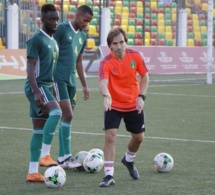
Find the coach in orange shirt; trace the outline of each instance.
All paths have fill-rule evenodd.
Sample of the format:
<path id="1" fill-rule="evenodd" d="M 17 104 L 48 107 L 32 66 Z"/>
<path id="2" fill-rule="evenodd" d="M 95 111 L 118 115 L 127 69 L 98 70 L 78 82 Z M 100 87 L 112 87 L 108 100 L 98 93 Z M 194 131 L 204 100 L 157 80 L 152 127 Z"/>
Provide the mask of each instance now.
<path id="1" fill-rule="evenodd" d="M 133 179 L 139 179 L 139 174 L 134 164 L 134 159 L 139 148 L 144 138 L 144 133 L 145 129 L 143 108 L 146 96 L 149 80 L 148 72 L 144 61 L 139 52 L 132 49 L 126 48 L 127 39 L 126 34 L 121 27 L 117 27 L 110 30 L 107 39 L 107 43 L 111 51 L 100 63 L 98 72 L 100 85 L 100 91 L 104 98 L 104 108 L 105 112 L 104 119 L 105 141 L 104 148 L 104 168 L 105 176 L 103 180 L 100 184 L 100 187 L 107 187 L 116 183 L 113 178 L 114 172 L 115 146 L 117 132 L 122 118 L 124 120 L 127 131 L 131 133 L 131 138 L 128 144 L 126 153 L 125 154 L 121 161 L 127 168 L 130 174 Z M 137 72 L 140 76 L 139 82 L 138 79 Z"/>

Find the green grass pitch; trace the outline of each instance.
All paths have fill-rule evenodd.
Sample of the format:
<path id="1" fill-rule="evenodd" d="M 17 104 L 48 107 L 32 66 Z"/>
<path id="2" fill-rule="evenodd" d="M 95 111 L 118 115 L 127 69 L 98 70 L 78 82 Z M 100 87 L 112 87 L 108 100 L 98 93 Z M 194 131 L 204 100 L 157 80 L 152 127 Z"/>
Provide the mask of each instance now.
<path id="1" fill-rule="evenodd" d="M 103 170 L 98 173 L 93 174 L 82 172 L 67 170 L 67 180 L 64 186 L 58 189 L 53 189 L 47 188 L 45 184 L 31 183 L 26 183 L 26 175 L 28 170 L 29 156 L 29 145 L 32 125 L 28 116 L 29 110 L 29 104 L 23 93 L 24 80 L 2 80 L 0 83 L 0 146 L 1 150 L 0 157 L 0 173 L 1 177 L 0 194 L 17 194 L 24 195 L 37 194 L 52 195 L 58 194 L 69 195 L 108 194 L 125 195 L 129 194 L 160 195 L 213 195 L 215 191 L 215 173 L 214 169 L 215 155 L 215 85 L 190 85 L 186 84 L 176 85 L 155 83 L 151 82 L 148 91 L 145 106 L 145 114 L 146 126 L 145 139 L 139 151 L 135 160 L 141 178 L 138 180 L 131 179 L 127 170 L 120 162 L 120 161 L 126 150 L 130 134 L 125 131 L 123 121 L 118 132 L 116 148 L 115 171 L 115 176 L 116 185 L 108 188 L 100 188 L 99 184 L 104 176 Z M 98 148 L 103 149 L 104 138 L 102 129 L 103 125 L 103 99 L 98 89 L 98 78 L 88 78 L 91 97 L 89 101 L 82 101 L 83 94 L 79 82 L 78 85 L 78 101 L 75 109 L 72 130 L 72 134 L 71 147 L 73 155 L 82 150 L 89 150 L 93 148 Z M 153 168 L 153 157 L 160 152 L 166 152 L 172 155 L 175 163 L 173 169 L 168 173 L 157 173 Z M 53 159 L 57 159 L 58 151 L 58 136 L 56 132 L 52 145 L 51 152 Z M 40 172 L 44 173 L 46 169 L 40 167 Z"/>

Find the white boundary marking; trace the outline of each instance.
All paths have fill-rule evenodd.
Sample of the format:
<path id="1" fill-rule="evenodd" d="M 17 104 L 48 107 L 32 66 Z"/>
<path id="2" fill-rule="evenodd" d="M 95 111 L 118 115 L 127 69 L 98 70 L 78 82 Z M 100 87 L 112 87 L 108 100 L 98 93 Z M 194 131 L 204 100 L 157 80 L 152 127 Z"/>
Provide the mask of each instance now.
<path id="1" fill-rule="evenodd" d="M 169 93 L 163 93 L 151 92 L 147 92 L 147 94 L 156 95 L 160 95 L 173 96 L 177 96 L 192 97 L 198 97 L 211 98 L 215 98 L 215 95 L 199 95 L 185 94 Z M 16 94 L 24 94 L 24 92 L 1 92 L 0 95 L 9 95 L 13 94 L 11 95 Z M 99 91 L 99 89 L 97 88 L 89 88 L 90 91 Z M 77 91 L 82 91 L 82 89 L 77 89 Z"/>
<path id="2" fill-rule="evenodd" d="M 215 141 L 211 140 L 203 140 L 187 139 L 172 138 L 162 137 L 155 137 L 147 136 L 144 138 L 149 139 L 166 140 L 174 141 L 191 142 L 208 143 L 210 143 L 215 144 Z M 73 131 L 72 134 L 87 135 L 102 136 L 105 134 L 101 133 L 93 133 L 81 132 Z M 28 128 L 24 128 L 8 127 L 0 127 L 0 129 L 14 130 L 27 131 L 31 131 L 33 130 Z M 129 137 L 131 136 L 127 135 L 118 134 L 117 137 Z"/>

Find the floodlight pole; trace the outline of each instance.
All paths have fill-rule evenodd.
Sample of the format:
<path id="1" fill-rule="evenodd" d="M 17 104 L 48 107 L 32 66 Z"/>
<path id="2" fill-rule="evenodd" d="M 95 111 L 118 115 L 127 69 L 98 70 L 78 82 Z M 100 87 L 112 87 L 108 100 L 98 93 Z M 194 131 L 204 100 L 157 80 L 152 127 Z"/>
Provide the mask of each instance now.
<path id="1" fill-rule="evenodd" d="M 207 32 L 207 84 L 212 84 L 212 53 L 213 47 L 212 49 L 213 35 L 213 0 L 208 0 L 208 7 L 207 24 L 208 27 Z"/>

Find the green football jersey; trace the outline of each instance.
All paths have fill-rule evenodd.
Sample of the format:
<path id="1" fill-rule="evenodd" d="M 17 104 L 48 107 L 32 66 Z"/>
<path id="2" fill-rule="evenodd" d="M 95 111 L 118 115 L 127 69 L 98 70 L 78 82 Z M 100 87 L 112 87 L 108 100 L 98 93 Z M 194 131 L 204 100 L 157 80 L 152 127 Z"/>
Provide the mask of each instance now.
<path id="1" fill-rule="evenodd" d="M 55 74 L 55 81 L 58 82 L 65 82 L 67 85 L 72 86 L 76 86 L 76 62 L 79 55 L 79 54 L 84 52 L 84 49 L 86 44 L 86 40 L 87 38 L 85 32 L 81 30 L 75 31 L 70 21 L 66 21 L 68 22 L 61 23 L 58 27 L 57 31 L 55 32 L 54 37 L 56 40 L 58 44 L 59 48 L 59 56 L 57 64 L 57 66 Z"/>
<path id="2" fill-rule="evenodd" d="M 47 87 L 51 87 L 53 83 L 54 79 L 54 73 L 56 69 L 58 54 L 59 56 L 59 51 L 58 46 L 56 40 L 52 37 L 51 37 L 42 30 L 40 30 L 31 37 L 27 42 L 27 58 L 30 58 L 37 59 L 37 63 L 34 70 L 35 74 L 36 81 L 38 85 L 38 86 L 43 85 Z M 26 94 L 28 94 L 32 93 L 32 92 L 28 78 L 26 80 L 25 86 L 25 90 Z"/>

